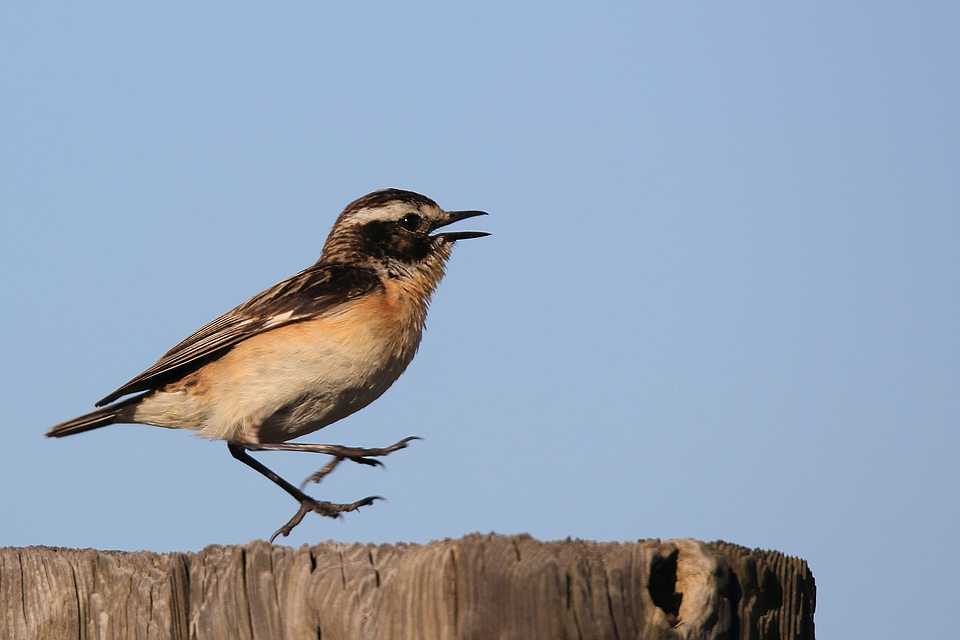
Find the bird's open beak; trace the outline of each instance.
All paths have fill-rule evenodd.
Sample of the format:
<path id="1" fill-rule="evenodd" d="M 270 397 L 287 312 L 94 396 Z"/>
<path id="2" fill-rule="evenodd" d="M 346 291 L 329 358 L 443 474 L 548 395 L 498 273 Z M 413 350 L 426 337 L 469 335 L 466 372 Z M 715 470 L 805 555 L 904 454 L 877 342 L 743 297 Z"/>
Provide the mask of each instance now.
<path id="1" fill-rule="evenodd" d="M 487 232 L 471 231 L 455 231 L 435 234 L 431 237 L 442 238 L 450 243 L 459 240 L 483 237 L 491 234 Z M 453 211 L 445 212 L 447 216 L 446 220 L 434 227 L 434 229 L 444 227 L 448 225 L 465 219 L 488 214 L 484 211 L 469 210 L 465 211 Z"/>

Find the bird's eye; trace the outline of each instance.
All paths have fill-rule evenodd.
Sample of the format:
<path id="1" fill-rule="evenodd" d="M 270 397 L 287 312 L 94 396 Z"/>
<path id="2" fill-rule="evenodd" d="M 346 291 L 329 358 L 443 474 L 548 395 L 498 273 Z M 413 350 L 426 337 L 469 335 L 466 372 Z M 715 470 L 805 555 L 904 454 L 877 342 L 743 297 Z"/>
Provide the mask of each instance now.
<path id="1" fill-rule="evenodd" d="M 421 217 L 416 214 L 406 214 L 399 222 L 400 226 L 409 231 L 414 231 L 418 229 L 421 223 Z"/>

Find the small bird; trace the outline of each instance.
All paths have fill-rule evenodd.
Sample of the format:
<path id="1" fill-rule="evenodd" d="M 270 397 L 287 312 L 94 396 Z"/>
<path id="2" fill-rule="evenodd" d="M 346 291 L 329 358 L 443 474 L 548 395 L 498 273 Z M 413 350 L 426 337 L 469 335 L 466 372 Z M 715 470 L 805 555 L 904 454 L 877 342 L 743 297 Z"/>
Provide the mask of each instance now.
<path id="1" fill-rule="evenodd" d="M 405 447 L 412 437 L 385 448 L 373 449 L 287 442 L 347 417 L 380 397 L 409 365 L 419 347 L 430 297 L 441 280 L 455 241 L 490 235 L 481 231 L 434 232 L 441 227 L 486 213 L 482 211 L 444 211 L 432 199 L 410 191 L 387 189 L 365 195 L 348 205 L 335 222 L 315 265 L 264 291 L 194 333 L 163 355 L 157 363 L 95 404 L 101 409 L 52 427 L 45 436 L 58 438 L 118 423 L 134 423 L 195 431 L 199 437 L 226 441 L 231 455 L 272 480 L 300 502 L 299 512 L 270 538 L 289 534 L 309 511 L 332 517 L 371 504 L 377 496 L 343 505 L 315 500 L 301 491 L 308 481 L 318 482 L 345 459 L 376 467 L 376 458 Z M 334 456 L 331 462 L 296 488 L 249 455 L 247 451 L 310 451 Z"/>

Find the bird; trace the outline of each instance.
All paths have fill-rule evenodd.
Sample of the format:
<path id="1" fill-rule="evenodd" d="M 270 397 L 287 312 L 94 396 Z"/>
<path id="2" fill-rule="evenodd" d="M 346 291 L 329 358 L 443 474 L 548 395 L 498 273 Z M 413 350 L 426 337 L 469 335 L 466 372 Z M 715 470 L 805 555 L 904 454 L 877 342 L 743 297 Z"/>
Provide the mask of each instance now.
<path id="1" fill-rule="evenodd" d="M 99 409 L 50 428 L 45 435 L 54 439 L 120 423 L 132 423 L 192 431 L 201 438 L 225 441 L 232 456 L 272 480 L 300 503 L 297 513 L 269 539 L 288 535 L 310 511 L 332 518 L 375 502 L 375 495 L 347 505 L 316 500 L 302 491 L 308 482 L 318 482 L 345 459 L 377 467 L 376 458 L 406 447 L 412 436 L 383 449 L 289 442 L 347 417 L 380 397 L 406 369 L 419 349 L 430 299 L 442 279 L 455 242 L 491 235 L 480 231 L 436 231 L 458 221 L 488 214 L 479 210 L 445 211 L 431 199 L 415 192 L 392 188 L 374 191 L 350 203 L 336 219 L 315 264 L 260 293 L 206 325 L 167 351 L 155 364 L 95 404 Z M 299 489 L 249 455 L 251 451 L 302 451 L 332 455 L 330 463 L 305 480 Z"/>

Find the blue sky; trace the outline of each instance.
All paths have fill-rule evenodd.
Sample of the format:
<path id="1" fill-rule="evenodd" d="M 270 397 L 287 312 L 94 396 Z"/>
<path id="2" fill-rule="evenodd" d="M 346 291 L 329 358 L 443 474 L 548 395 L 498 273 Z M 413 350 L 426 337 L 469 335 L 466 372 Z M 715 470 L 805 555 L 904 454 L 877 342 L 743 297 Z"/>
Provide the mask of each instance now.
<path id="1" fill-rule="evenodd" d="M 819 637 L 948 637 L 956 631 L 960 470 L 960 11 L 950 3 L 637 4 L 524 3 L 360 5 L 216 3 L 155 5 L 9 2 L 0 5 L 0 422 L 5 442 L 0 484 L 0 545 L 45 545 L 171 551 L 266 538 L 295 511 L 295 502 L 214 444 L 177 432 L 124 424 L 55 442 L 41 437 L 48 426 L 84 412 L 199 326 L 314 261 L 336 215 L 351 199 L 387 186 L 418 190 L 450 209 L 485 209 L 492 215 L 465 225 L 494 235 L 458 245 L 433 305 L 419 356 L 379 402 L 305 440 L 377 447 L 414 434 L 426 439 L 387 459 L 387 470 L 342 467 L 313 494 L 337 501 L 378 493 L 390 499 L 336 522 L 310 516 L 284 544 L 324 541 L 421 542 L 478 531 L 609 540 L 690 537 L 775 549 L 807 559 L 817 579 Z M 262 453 L 261 460 L 297 482 L 323 464 L 320 457 Z"/>

